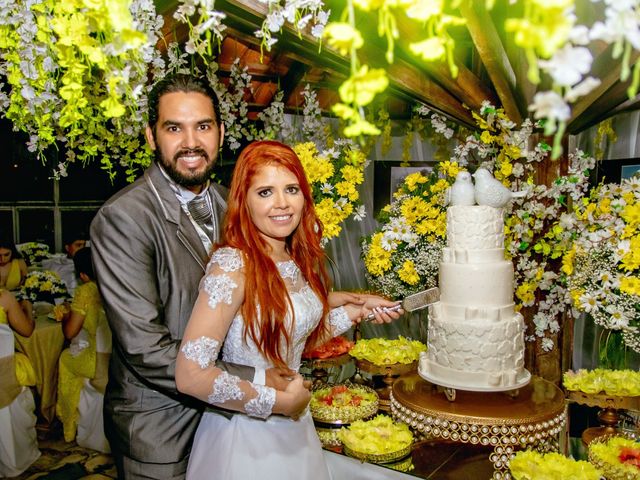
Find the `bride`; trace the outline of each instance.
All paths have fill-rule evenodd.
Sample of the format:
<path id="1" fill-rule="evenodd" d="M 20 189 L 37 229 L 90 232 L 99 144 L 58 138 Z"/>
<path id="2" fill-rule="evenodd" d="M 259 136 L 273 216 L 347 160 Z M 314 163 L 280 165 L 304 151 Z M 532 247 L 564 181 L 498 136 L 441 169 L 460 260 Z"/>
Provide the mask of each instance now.
<path id="1" fill-rule="evenodd" d="M 376 296 L 329 292 L 329 281 L 324 266 L 325 256 L 320 244 L 321 226 L 315 212 L 311 190 L 299 159 L 291 148 L 277 141 L 253 142 L 243 150 L 236 164 L 230 190 L 223 242 L 213 253 L 182 342 L 176 364 L 176 382 L 179 390 L 227 410 L 228 416 L 212 410 L 205 412 L 196 434 L 187 472 L 187 479 L 245 479 L 257 475 L 262 479 L 330 478 L 307 405 L 311 396 L 298 372 L 304 348 L 321 343 L 345 331 L 372 312 L 376 322 L 391 322 L 403 312 L 387 312 L 386 308 L 398 304 Z M 216 367 L 215 363 L 220 354 L 225 361 L 256 367 L 256 371 L 274 366 L 292 368 L 291 380 L 284 391 L 245 381 Z"/>

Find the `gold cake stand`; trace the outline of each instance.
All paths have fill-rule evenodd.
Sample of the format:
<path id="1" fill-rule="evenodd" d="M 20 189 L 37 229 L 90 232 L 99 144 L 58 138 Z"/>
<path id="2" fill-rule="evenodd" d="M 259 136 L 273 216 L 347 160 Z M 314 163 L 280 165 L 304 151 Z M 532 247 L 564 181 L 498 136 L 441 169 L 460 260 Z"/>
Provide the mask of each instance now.
<path id="1" fill-rule="evenodd" d="M 640 410 L 640 396 L 628 397 L 608 395 L 602 392 L 595 394 L 590 394 L 579 391 L 570 391 L 567 397 L 569 401 L 588 406 L 601 408 L 597 416 L 602 426 L 587 428 L 582 435 L 582 442 L 586 447 L 595 439 L 602 436 L 607 436 L 620 435 L 621 433 L 617 428 L 620 418 L 618 410 Z"/>
<path id="2" fill-rule="evenodd" d="M 540 451 L 558 451 L 559 435 L 565 425 L 567 415 L 564 395 L 561 389 L 540 377 L 532 377 L 531 383 L 519 389 L 518 395 L 510 395 L 505 392 L 477 392 L 457 390 L 456 402 L 450 402 L 439 387 L 424 380 L 416 372 L 400 376 L 393 385 L 391 396 L 391 412 L 394 418 L 407 424 L 420 436 L 494 448 L 489 458 L 494 467 L 493 480 L 512 479 L 508 468 L 509 462 L 517 449 L 534 448 Z"/>

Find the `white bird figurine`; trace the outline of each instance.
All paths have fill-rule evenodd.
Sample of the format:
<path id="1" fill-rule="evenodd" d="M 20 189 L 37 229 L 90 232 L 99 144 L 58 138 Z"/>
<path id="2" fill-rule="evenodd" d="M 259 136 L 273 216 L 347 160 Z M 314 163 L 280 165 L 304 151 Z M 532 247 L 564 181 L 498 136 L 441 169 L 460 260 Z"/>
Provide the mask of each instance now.
<path id="1" fill-rule="evenodd" d="M 483 168 L 478 168 L 473 175 L 475 182 L 475 200 L 478 205 L 485 205 L 497 208 L 501 208 L 507 205 L 513 198 L 526 196 L 527 191 L 513 192 L 503 185 L 502 183 L 495 179 L 489 171 Z"/>
<path id="2" fill-rule="evenodd" d="M 466 171 L 459 171 L 454 182 L 447 190 L 445 194 L 445 205 L 475 205 L 475 193 L 474 186 L 470 173 Z"/>

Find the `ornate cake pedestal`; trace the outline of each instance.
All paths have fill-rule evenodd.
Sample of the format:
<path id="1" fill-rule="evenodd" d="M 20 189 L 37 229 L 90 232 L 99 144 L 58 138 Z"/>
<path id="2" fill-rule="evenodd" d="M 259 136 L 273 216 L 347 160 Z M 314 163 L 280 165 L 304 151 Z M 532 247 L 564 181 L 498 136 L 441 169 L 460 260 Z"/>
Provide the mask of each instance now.
<path id="1" fill-rule="evenodd" d="M 494 466 L 493 480 L 512 479 L 508 469 L 508 463 L 515 450 L 533 447 L 541 451 L 557 451 L 559 435 L 566 422 L 566 408 L 563 391 L 551 383 L 538 377 L 532 377 L 531 382 L 520 390 L 516 397 L 503 392 L 474 392 L 458 390 L 455 402 L 450 402 L 438 387 L 424 380 L 416 373 L 409 373 L 398 378 L 393 385 L 391 396 L 391 411 L 394 418 L 406 423 L 416 432 L 428 438 L 437 438 L 457 442 L 494 447 L 490 459 Z"/>

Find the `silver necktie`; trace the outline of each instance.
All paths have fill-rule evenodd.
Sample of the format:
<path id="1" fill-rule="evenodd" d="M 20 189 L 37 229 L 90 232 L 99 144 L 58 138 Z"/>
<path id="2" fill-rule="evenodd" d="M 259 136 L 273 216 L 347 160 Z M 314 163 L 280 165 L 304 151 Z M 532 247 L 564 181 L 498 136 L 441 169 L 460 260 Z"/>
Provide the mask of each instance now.
<path id="1" fill-rule="evenodd" d="M 210 238 L 213 238 L 213 224 L 212 213 L 207 200 L 206 195 L 198 196 L 187 203 L 187 208 L 194 221 L 203 228 L 204 231 L 208 233 Z"/>

